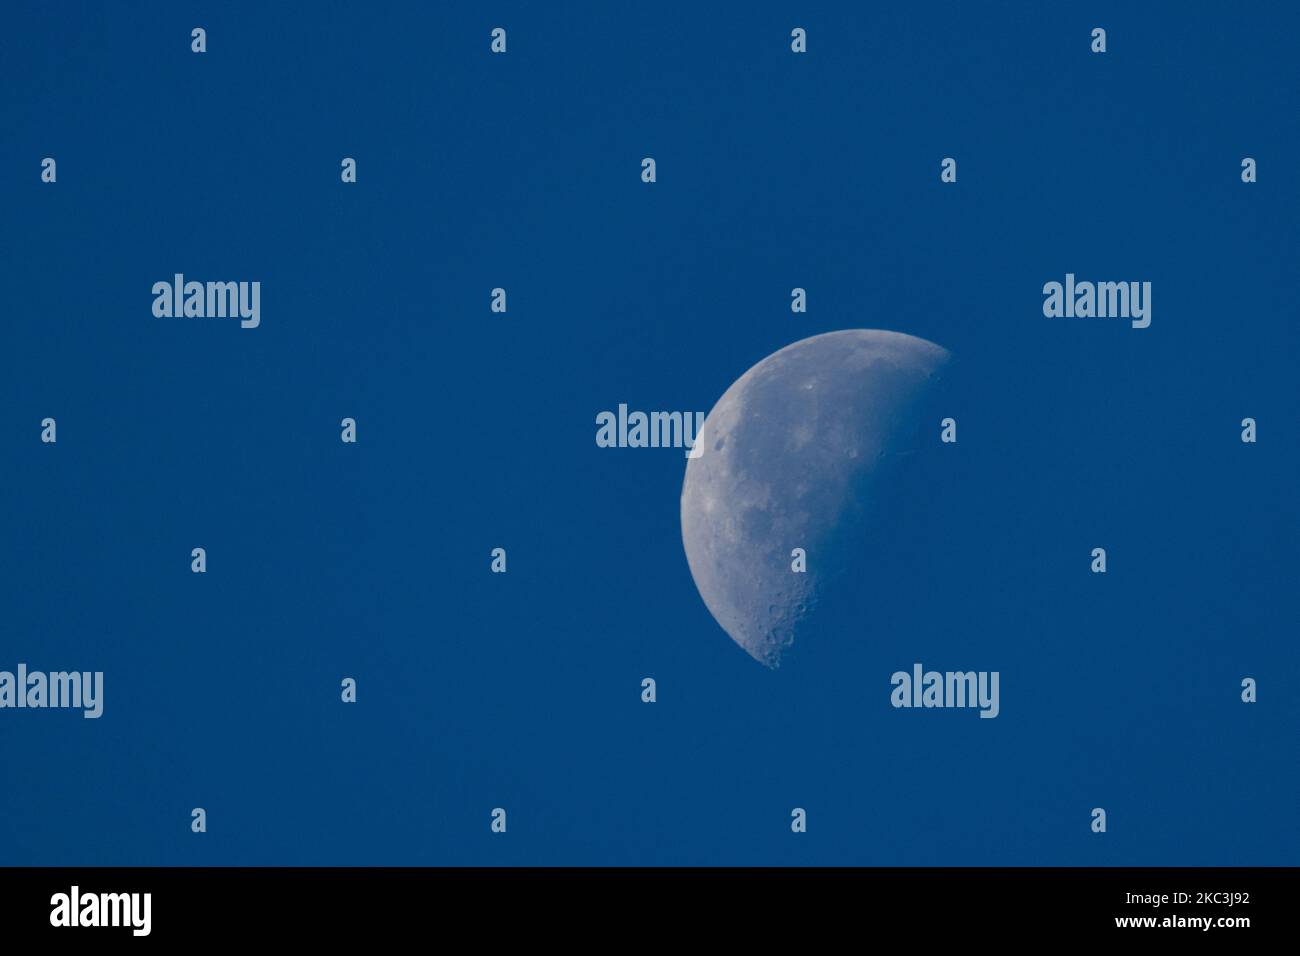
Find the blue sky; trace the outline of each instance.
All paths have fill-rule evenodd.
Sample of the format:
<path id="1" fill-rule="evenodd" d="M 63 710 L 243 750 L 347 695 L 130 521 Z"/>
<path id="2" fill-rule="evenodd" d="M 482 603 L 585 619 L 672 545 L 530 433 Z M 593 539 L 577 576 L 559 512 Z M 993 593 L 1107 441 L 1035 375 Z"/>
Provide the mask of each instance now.
<path id="1" fill-rule="evenodd" d="M 105 714 L 1 711 L 3 864 L 1295 864 L 1296 765 L 1296 258 L 1294 9 L 1278 4 L 1204 14 L 1175 5 L 932 5 L 923 13 L 850 4 L 666 5 L 313 5 L 310 10 L 157 3 L 73 13 L 30 3 L 8 8 L 0 35 L 0 197 L 10 313 L 2 334 L 1 668 L 104 670 Z M 707 410 L 737 376 L 775 349 L 818 332 L 860 327 L 909 332 L 951 350 L 960 439 L 945 467 L 923 475 L 863 586 L 863 612 L 825 623 L 806 660 L 767 672 L 720 631 L 695 591 L 680 543 L 681 451 L 597 448 L 594 416 L 607 408 Z M 1001 715 L 891 709 L 889 675 L 914 664 L 1001 672 Z M 152 317 L 150 287 L 179 271 L 194 279 L 262 282 L 262 325 Z M 1043 317 L 1041 287 L 1065 277 L 1152 282 L 1152 324 Z M 493 26 L 508 29 L 508 54 L 487 52 Z M 1107 575 L 1087 571 L 1093 547 L 1108 548 Z M 58 419 L 58 445 L 38 442 L 43 417 Z M 958 159 L 958 183 L 939 183 L 939 160 Z M 492 288 L 508 289 L 508 315 L 488 311 Z M 342 676 L 358 679 L 358 703 L 338 701 Z M 1088 52 L 1092 27 L 1108 29 L 1108 53 Z M 358 159 L 358 183 L 339 182 L 341 157 Z M 808 809 L 808 833 L 790 833 L 790 808 Z M 190 53 L 191 27 L 208 29 L 208 53 Z M 1242 677 L 1259 680 L 1258 704 L 1239 701 Z M 338 441 L 343 416 L 358 420 L 357 445 Z M 808 54 L 790 53 L 792 27 L 808 29 Z M 190 808 L 208 810 L 208 833 L 190 833 Z M 509 550 L 509 573 L 488 572 L 496 546 Z M 39 182 L 44 156 L 58 158 L 58 183 Z M 1240 182 L 1242 157 L 1258 159 L 1259 182 Z M 808 313 L 789 312 L 794 286 L 808 289 Z M 1258 443 L 1238 440 L 1244 416 L 1258 419 Z M 496 806 L 508 808 L 508 833 L 488 832 Z M 1108 833 L 1089 832 L 1095 806 L 1108 809 Z M 656 158 L 658 182 L 640 182 L 642 157 Z M 640 702 L 644 676 L 658 680 L 658 702 Z M 196 546 L 207 548 L 207 574 L 188 570 Z"/>

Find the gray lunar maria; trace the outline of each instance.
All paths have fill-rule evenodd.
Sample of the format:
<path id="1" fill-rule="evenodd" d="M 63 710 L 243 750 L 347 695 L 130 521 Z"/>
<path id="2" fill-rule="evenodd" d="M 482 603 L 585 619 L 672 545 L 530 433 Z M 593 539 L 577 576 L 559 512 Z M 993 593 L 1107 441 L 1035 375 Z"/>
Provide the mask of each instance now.
<path id="1" fill-rule="evenodd" d="M 867 545 L 862 539 L 871 518 L 887 517 L 889 504 L 880 500 L 890 467 L 912 451 L 920 433 L 918 415 L 950 355 L 942 346 L 905 334 L 876 330 L 845 330 L 811 337 L 785 347 L 754 365 L 725 392 L 706 418 L 695 445 L 700 456 L 688 460 L 681 498 L 682 536 L 689 567 L 704 602 L 721 627 L 756 660 L 775 669 L 821 600 L 828 583 Z M 806 552 L 807 571 L 799 574 L 791 568 L 796 547 Z M 938 420 L 934 424 L 933 441 L 938 441 Z"/>

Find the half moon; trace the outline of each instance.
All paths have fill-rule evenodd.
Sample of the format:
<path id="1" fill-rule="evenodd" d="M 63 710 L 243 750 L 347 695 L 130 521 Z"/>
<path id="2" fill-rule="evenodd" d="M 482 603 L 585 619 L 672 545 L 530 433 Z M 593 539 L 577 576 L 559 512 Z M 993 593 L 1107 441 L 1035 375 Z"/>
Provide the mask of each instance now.
<path id="1" fill-rule="evenodd" d="M 689 567 L 702 599 L 723 630 L 757 661 L 774 669 L 802 632 L 844 566 L 868 541 L 870 522 L 889 512 L 889 476 L 918 447 L 925 405 L 951 355 L 944 348 L 918 337 L 881 330 L 846 330 L 814 336 L 785 347 L 754 365 L 727 390 L 706 417 L 687 465 L 681 499 L 682 536 Z M 796 548 L 803 550 L 806 570 L 796 572 Z"/>

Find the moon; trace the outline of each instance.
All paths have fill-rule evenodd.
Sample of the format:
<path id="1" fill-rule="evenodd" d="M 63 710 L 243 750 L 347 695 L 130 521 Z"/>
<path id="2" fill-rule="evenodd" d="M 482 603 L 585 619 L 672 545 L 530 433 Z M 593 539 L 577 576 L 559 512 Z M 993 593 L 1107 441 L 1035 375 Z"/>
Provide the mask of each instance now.
<path id="1" fill-rule="evenodd" d="M 691 574 L 705 604 L 723 630 L 754 659 L 773 669 L 806 630 L 817 609 L 870 542 L 873 522 L 887 520 L 898 491 L 894 481 L 919 446 L 922 425 L 933 424 L 930 441 L 939 442 L 939 421 L 927 422 L 923 413 L 950 358 L 948 350 L 923 339 L 891 331 L 855 329 L 822 334 L 793 343 L 758 362 L 728 388 L 705 419 L 686 467 L 681 499 L 682 539 Z M 806 571 L 795 571 L 798 552 L 802 548 Z"/>

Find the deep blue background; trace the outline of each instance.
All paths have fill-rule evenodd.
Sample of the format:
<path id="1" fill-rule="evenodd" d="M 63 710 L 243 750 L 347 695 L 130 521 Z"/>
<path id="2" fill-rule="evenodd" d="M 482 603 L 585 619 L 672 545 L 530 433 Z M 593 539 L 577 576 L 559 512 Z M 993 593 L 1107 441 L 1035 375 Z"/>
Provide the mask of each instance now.
<path id="1" fill-rule="evenodd" d="M 702 4 L 255 4 L 7 5 L 0 37 L 0 251 L 7 308 L 0 338 L 0 668 L 105 670 L 105 716 L 93 722 L 72 711 L 0 711 L 0 864 L 755 864 L 1293 864 L 1298 863 L 1296 390 L 1298 239 L 1295 5 L 1016 5 Z M 957 356 L 959 442 L 923 486 L 935 510 L 877 560 L 878 612 L 826 630 L 815 654 L 769 673 L 717 627 L 694 589 L 679 540 L 680 451 L 597 449 L 594 414 L 618 407 L 707 410 L 735 378 L 771 351 L 810 334 L 850 327 L 891 328 L 937 341 Z M 891 709 L 889 675 L 919 660 L 934 668 L 1001 671 L 1002 715 Z M 150 285 L 173 276 L 262 281 L 262 325 L 152 317 Z M 1070 270 L 1085 279 L 1153 282 L 1153 324 L 1043 318 L 1041 286 Z M 508 55 L 488 54 L 490 28 L 509 29 Z M 509 574 L 488 573 L 494 546 L 509 549 Z M 342 676 L 359 679 L 359 703 L 339 703 Z M 1089 53 L 1091 27 L 1108 28 L 1109 53 Z M 509 809 L 509 833 L 488 832 L 492 807 Z M 339 442 L 341 417 L 359 420 L 359 444 Z M 359 183 L 339 182 L 341 157 L 358 158 Z M 809 313 L 789 312 L 791 287 L 808 288 Z M 939 183 L 942 157 L 959 159 L 958 184 Z M 508 315 L 489 313 L 492 287 L 508 289 Z M 58 418 L 58 445 L 38 441 L 44 416 Z M 792 27 L 808 29 L 808 55 L 789 52 Z M 659 703 L 640 703 L 641 677 L 658 679 Z M 1259 183 L 1240 182 L 1241 157 L 1259 160 Z M 789 832 L 793 806 L 809 810 L 808 834 Z M 1089 832 L 1092 807 L 1108 809 L 1109 833 Z M 190 53 L 190 28 L 207 28 L 209 52 Z M 1246 415 L 1259 419 L 1258 445 L 1238 440 Z M 58 159 L 58 184 L 39 182 L 42 157 Z M 1095 546 L 1110 554 L 1105 577 L 1087 570 Z M 1238 700 L 1246 675 L 1259 680 L 1259 704 Z M 209 833 L 190 833 L 194 806 L 208 809 Z M 658 183 L 640 182 L 641 157 L 658 160 Z M 208 574 L 190 574 L 194 546 L 207 548 Z"/>

